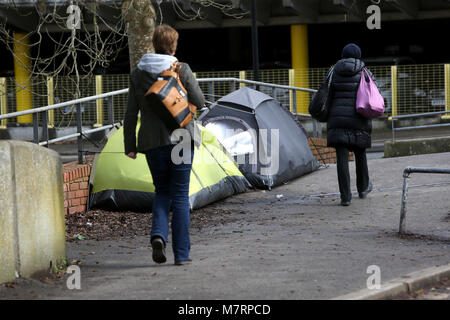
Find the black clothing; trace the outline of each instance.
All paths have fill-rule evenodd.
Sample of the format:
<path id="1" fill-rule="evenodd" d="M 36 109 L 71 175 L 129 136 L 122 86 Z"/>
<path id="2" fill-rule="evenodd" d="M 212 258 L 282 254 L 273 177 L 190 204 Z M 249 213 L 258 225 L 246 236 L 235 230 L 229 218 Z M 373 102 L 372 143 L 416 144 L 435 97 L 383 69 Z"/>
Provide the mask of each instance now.
<path id="1" fill-rule="evenodd" d="M 365 65 L 361 60 L 353 58 L 346 58 L 338 61 L 335 65 L 331 85 L 331 95 L 332 95 L 327 124 L 327 143 L 329 147 L 343 146 L 362 148 L 371 148 L 371 139 L 372 125 L 371 120 L 363 117 L 356 112 L 356 96 L 360 81 L 361 73 Z M 371 72 L 369 71 L 370 76 L 374 78 Z"/>
<path id="2" fill-rule="evenodd" d="M 349 149 L 341 146 L 336 147 L 337 168 L 339 188 L 341 196 L 341 201 L 350 201 L 352 198 L 350 183 L 349 164 L 348 160 L 349 158 Z M 369 177 L 366 154 L 365 149 L 353 148 L 356 170 L 356 180 L 358 194 L 366 190 L 369 184 Z"/>

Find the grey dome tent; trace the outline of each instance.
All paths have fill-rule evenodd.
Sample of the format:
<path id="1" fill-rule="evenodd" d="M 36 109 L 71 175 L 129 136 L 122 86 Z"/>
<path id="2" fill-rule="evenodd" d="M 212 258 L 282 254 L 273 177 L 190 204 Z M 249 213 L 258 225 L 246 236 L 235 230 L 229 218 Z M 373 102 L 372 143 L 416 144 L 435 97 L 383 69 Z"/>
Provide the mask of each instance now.
<path id="1" fill-rule="evenodd" d="M 319 164 L 313 155 L 308 144 L 306 132 L 297 118 L 278 101 L 263 93 L 247 87 L 243 87 L 219 99 L 211 106 L 210 110 L 206 110 L 198 119 L 203 125 L 214 133 L 230 154 L 234 156 L 240 170 L 254 188 L 268 189 L 319 169 Z"/>

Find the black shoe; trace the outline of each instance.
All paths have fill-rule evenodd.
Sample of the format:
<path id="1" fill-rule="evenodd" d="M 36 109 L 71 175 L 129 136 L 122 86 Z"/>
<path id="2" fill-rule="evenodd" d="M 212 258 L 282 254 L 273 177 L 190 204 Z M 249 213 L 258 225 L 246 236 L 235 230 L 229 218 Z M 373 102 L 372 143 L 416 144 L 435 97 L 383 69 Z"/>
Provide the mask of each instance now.
<path id="1" fill-rule="evenodd" d="M 349 206 L 351 203 L 351 201 L 345 201 L 341 200 L 341 206 Z"/>
<path id="2" fill-rule="evenodd" d="M 161 238 L 157 237 L 151 241 L 152 249 L 152 257 L 154 262 L 159 263 L 166 263 L 165 246 L 164 242 Z"/>
<path id="3" fill-rule="evenodd" d="M 368 193 L 370 193 L 372 191 L 373 187 L 372 183 L 370 181 L 369 184 L 366 190 L 362 192 L 359 193 L 359 198 L 364 199 L 367 197 Z"/>
<path id="4" fill-rule="evenodd" d="M 175 265 L 180 266 L 192 263 L 192 260 L 190 259 L 186 259 L 188 260 L 179 261 L 175 261 Z"/>

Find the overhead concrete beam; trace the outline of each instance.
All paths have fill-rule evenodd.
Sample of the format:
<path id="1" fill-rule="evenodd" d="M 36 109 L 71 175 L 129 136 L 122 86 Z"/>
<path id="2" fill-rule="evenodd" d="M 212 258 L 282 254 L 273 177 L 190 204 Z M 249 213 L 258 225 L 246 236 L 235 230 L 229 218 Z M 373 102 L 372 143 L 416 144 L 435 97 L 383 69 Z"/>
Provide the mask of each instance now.
<path id="1" fill-rule="evenodd" d="M 417 18 L 419 11 L 419 1 L 417 0 L 386 0 L 386 2 L 391 3 L 394 7 L 410 16 L 410 17 Z"/>
<path id="2" fill-rule="evenodd" d="M 333 4 L 344 7 L 347 11 L 349 15 L 353 15 L 359 19 L 365 20 L 366 18 L 366 10 L 368 2 L 365 0 L 361 0 L 357 1 L 353 0 L 333 0 Z"/>
<path id="3" fill-rule="evenodd" d="M 257 0 L 256 3 L 256 17 L 258 22 L 264 25 L 268 24 L 271 16 L 270 1 L 271 0 Z M 252 8 L 252 0 L 235 0 L 237 1 L 233 1 L 233 7 L 239 9 L 246 11 L 251 12 Z"/>
<path id="4" fill-rule="evenodd" d="M 38 23 L 38 16 L 34 9 L 28 10 L 26 12 L 20 13 L 17 9 L 11 8 L 7 8 L 0 10 L 0 19 L 4 21 L 5 23 L 23 31 L 30 32 L 36 30 Z"/>
<path id="5" fill-rule="evenodd" d="M 319 14 L 319 6 L 320 2 L 319 1 L 311 0 L 283 0 L 282 3 L 282 7 L 290 9 L 296 13 L 301 16 L 313 20 L 311 21 L 316 21 Z"/>
<path id="6" fill-rule="evenodd" d="M 197 1 L 186 0 L 182 0 L 181 4 L 184 11 L 187 11 L 196 14 L 200 12 L 201 19 L 208 21 L 217 27 L 221 26 L 223 18 L 222 12 L 217 8 L 210 6 L 204 6 L 200 5 Z"/>

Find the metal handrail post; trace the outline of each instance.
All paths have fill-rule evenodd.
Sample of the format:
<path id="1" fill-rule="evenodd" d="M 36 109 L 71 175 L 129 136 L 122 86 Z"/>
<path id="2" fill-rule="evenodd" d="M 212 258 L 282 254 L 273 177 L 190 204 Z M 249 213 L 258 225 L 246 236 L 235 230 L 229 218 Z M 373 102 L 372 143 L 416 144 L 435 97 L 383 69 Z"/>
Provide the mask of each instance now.
<path id="1" fill-rule="evenodd" d="M 408 189 L 408 183 L 409 173 L 405 171 L 407 169 L 405 169 L 403 173 L 403 182 L 402 195 L 401 206 L 400 215 L 399 230 L 399 234 L 403 234 L 405 230 L 405 225 L 406 209 L 406 205 Z"/>
<path id="2" fill-rule="evenodd" d="M 33 133 L 34 143 L 39 144 L 39 128 L 38 113 L 33 113 L 33 117 L 32 115 L 33 121 Z"/>
<path id="3" fill-rule="evenodd" d="M 108 97 L 107 99 L 106 97 L 107 102 L 108 118 L 109 125 L 114 123 L 114 114 L 113 101 L 112 97 Z"/>
<path id="4" fill-rule="evenodd" d="M 48 141 L 49 140 L 48 127 L 48 111 L 44 111 L 43 114 L 43 119 L 42 117 L 43 123 L 43 128 L 42 126 L 43 134 L 43 139 L 44 141 Z M 45 146 L 48 147 L 48 145 Z"/>
<path id="5" fill-rule="evenodd" d="M 211 99 L 212 97 L 213 102 L 215 102 L 214 91 L 214 83 L 212 82 L 210 82 L 208 88 L 210 95 Z"/>
<path id="6" fill-rule="evenodd" d="M 318 137 L 318 132 L 317 123 L 314 119 L 313 121 L 313 137 L 317 137 L 316 138 Z"/>
<path id="7" fill-rule="evenodd" d="M 399 230 L 399 234 L 403 234 L 405 231 L 406 205 L 408 188 L 408 184 L 407 180 L 411 173 L 422 173 L 445 174 L 450 174 L 450 168 L 435 168 L 417 167 L 413 167 L 407 166 L 403 171 L 403 180 L 404 178 L 403 185 L 402 198 L 400 215 Z"/>
<path id="8" fill-rule="evenodd" d="M 78 151 L 78 163 L 81 164 L 83 163 L 83 156 L 82 151 L 83 153 L 83 149 L 82 142 L 83 144 L 82 137 L 82 122 L 81 105 L 78 103 L 76 106 L 76 115 L 77 129 L 77 133 L 80 135 L 77 137 Z"/>
<path id="9" fill-rule="evenodd" d="M 395 139 L 395 124 L 394 126 L 395 121 L 394 117 L 391 118 L 392 134 L 392 140 L 394 143 Z"/>
<path id="10" fill-rule="evenodd" d="M 293 110 L 294 114 L 297 114 L 297 90 L 292 90 L 293 94 Z"/>

